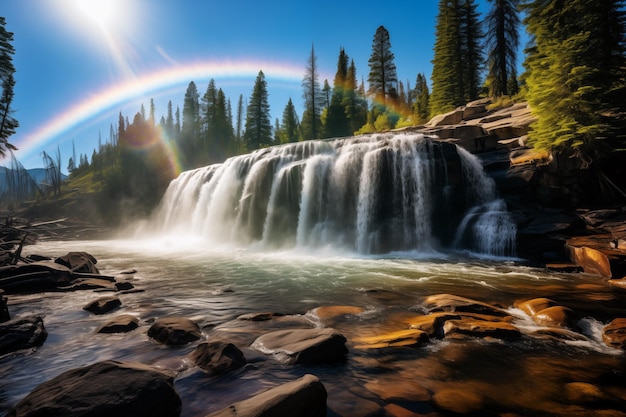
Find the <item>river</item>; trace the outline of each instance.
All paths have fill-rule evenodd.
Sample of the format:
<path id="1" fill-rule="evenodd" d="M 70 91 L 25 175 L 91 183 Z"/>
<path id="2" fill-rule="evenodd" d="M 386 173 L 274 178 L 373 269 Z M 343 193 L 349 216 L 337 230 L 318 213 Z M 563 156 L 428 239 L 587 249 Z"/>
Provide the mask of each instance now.
<path id="1" fill-rule="evenodd" d="M 623 352 L 604 346 L 599 331 L 611 318 L 623 315 L 626 295 L 598 278 L 582 274 L 555 273 L 525 266 L 516 259 L 471 256 L 466 252 L 444 254 L 407 252 L 368 257 L 321 246 L 315 252 L 275 251 L 208 246 L 204 239 L 158 238 L 147 240 L 134 240 L 41 242 L 24 252 L 59 256 L 71 251 L 87 251 L 96 257 L 101 273 L 114 276 L 132 267 L 138 271 L 128 278 L 141 292 L 119 295 L 123 306 L 108 315 L 98 316 L 82 310 L 83 305 L 105 294 L 88 291 L 64 292 L 9 296 L 9 310 L 13 318 L 34 314 L 42 316 L 49 335 L 44 345 L 34 351 L 19 351 L 0 358 L 0 415 L 37 386 L 66 370 L 109 359 L 136 361 L 180 371 L 175 383 L 183 401 L 182 416 L 202 416 L 268 388 L 310 373 L 318 376 L 328 391 L 329 416 L 385 415 L 381 407 L 399 406 L 418 415 L 448 416 L 431 398 L 455 395 L 455 401 L 480 415 L 551 416 L 626 416 L 626 363 Z M 515 341 L 471 338 L 455 340 L 433 339 L 424 347 L 362 349 L 354 341 L 356 337 L 406 328 L 406 318 L 423 313 L 423 297 L 440 293 L 450 293 L 498 305 L 508 310 L 525 336 Z M 221 377 L 208 376 L 184 360 L 197 344 L 174 348 L 159 345 L 147 338 L 147 329 L 155 319 L 168 316 L 186 316 L 200 324 L 205 340 L 227 339 L 244 351 L 249 363 L 244 368 Z M 346 337 L 350 354 L 344 364 L 317 366 L 288 365 L 248 348 L 257 336 L 276 329 L 318 327 L 334 327 Z M 576 311 L 580 317 L 575 332 L 585 336 L 585 341 L 558 341 L 529 336 L 536 327 L 527 315 L 512 307 L 515 301 L 545 296 Z M 125 312 L 140 318 L 140 328 L 125 334 L 96 334 L 96 330 L 109 318 Z M 363 312 L 322 320 L 311 312 L 315 307 L 345 305 L 363 308 Z M 286 315 L 263 323 L 237 320 L 241 314 L 267 311 Z M 415 392 L 425 391 L 431 399 L 425 399 Z"/>

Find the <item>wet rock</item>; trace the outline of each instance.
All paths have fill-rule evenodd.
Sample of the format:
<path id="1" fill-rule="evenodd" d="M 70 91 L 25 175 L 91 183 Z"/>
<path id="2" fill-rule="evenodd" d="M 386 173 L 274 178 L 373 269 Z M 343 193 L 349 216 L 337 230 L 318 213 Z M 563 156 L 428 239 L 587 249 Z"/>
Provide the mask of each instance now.
<path id="1" fill-rule="evenodd" d="M 425 315 L 417 316 L 408 320 L 409 327 L 413 329 L 418 329 L 424 331 L 430 337 L 434 337 L 443 338 L 443 325 L 448 320 L 459 319 L 462 317 L 458 314 L 438 312 L 439 313 L 434 313 Z"/>
<path id="2" fill-rule="evenodd" d="M 509 314 L 503 309 L 475 300 L 450 294 L 438 294 L 426 297 L 423 303 L 424 308 L 428 311 L 431 312 L 468 313 L 482 314 L 496 316 L 509 316 Z"/>
<path id="3" fill-rule="evenodd" d="M 580 382 L 573 382 L 565 385 L 565 396 L 568 402 L 572 404 L 586 404 L 606 401 L 609 397 L 596 386 L 588 383 Z"/>
<path id="4" fill-rule="evenodd" d="M 97 315 L 105 314 L 110 312 L 121 306 L 121 300 L 117 297 L 104 297 L 91 302 L 84 306 L 83 309 Z"/>
<path id="5" fill-rule="evenodd" d="M 11 417 L 61 416 L 68 417 L 95 417 L 106 416 L 129 417 L 178 417 L 181 411 L 181 400 L 174 388 L 173 376 L 150 366 L 137 363 L 110 361 L 105 361 L 81 368 L 70 370 L 38 386 L 12 409 L 6 416 Z"/>
<path id="6" fill-rule="evenodd" d="M 571 260 L 581 266 L 584 270 L 587 273 L 601 276 L 605 278 L 622 277 L 626 274 L 626 256 L 622 250 L 611 248 L 611 243 L 614 239 L 612 235 L 608 234 L 598 234 L 590 236 L 580 236 L 571 238 L 567 240 L 566 245 Z"/>
<path id="7" fill-rule="evenodd" d="M 422 346 L 428 343 L 429 338 L 426 332 L 418 329 L 407 329 L 373 336 L 357 337 L 352 340 L 356 343 L 355 348 L 362 349 L 376 349 L 392 347 L 415 347 Z"/>
<path id="8" fill-rule="evenodd" d="M 325 320 L 340 316 L 347 315 L 356 315 L 364 312 L 364 308 L 353 306 L 321 306 L 323 307 L 318 307 L 310 311 L 309 313 L 315 315 L 321 320 Z"/>
<path id="9" fill-rule="evenodd" d="M 237 318 L 238 320 L 255 321 L 268 321 L 276 317 L 281 317 L 285 315 L 281 313 L 267 312 L 258 312 L 256 313 L 250 313 L 238 316 Z"/>
<path id="10" fill-rule="evenodd" d="M 233 404 L 217 412 L 209 414 L 205 417 L 281 417 L 288 416 L 311 417 L 321 417 L 326 416 L 327 406 L 327 393 L 325 388 L 316 376 L 308 374 L 297 380 L 275 387 L 248 399 Z"/>
<path id="11" fill-rule="evenodd" d="M 514 305 L 517 308 L 521 310 L 528 315 L 532 317 L 536 313 L 547 308 L 557 305 L 556 301 L 546 298 L 535 298 L 530 300 L 515 302 Z"/>
<path id="12" fill-rule="evenodd" d="M 578 318 L 574 311 L 564 306 L 553 306 L 541 310 L 535 313 L 532 317 L 536 324 L 543 326 L 556 327 L 574 327 Z"/>
<path id="13" fill-rule="evenodd" d="M 379 377 L 365 384 L 365 388 L 379 396 L 384 402 L 399 402 L 403 401 L 420 402 L 426 402 L 431 400 L 431 394 L 416 381 L 409 381 L 405 380 L 399 383 L 392 377 L 387 378 Z"/>
<path id="14" fill-rule="evenodd" d="M 2 323 L 10 320 L 10 314 L 8 308 L 8 298 L 4 296 L 4 291 L 0 289 L 0 323 Z"/>
<path id="15" fill-rule="evenodd" d="M 163 344 L 172 346 L 179 345 L 183 345 L 200 339 L 201 333 L 197 324 L 188 318 L 178 317 L 157 319 L 148 330 L 148 336 L 158 342 Z"/>
<path id="16" fill-rule="evenodd" d="M 46 339 L 48 334 L 44 326 L 42 318 L 38 316 L 23 318 L 17 318 L 0 324 L 0 355 L 23 349 L 41 346 Z"/>
<path id="17" fill-rule="evenodd" d="M 64 291 L 93 290 L 97 290 L 114 291 L 116 286 L 110 281 L 105 279 L 95 278 L 80 278 L 72 281 L 70 285 L 64 286 L 58 288 Z"/>
<path id="18" fill-rule="evenodd" d="M 115 282 L 114 285 L 115 290 L 118 291 L 128 291 L 134 289 L 134 285 L 132 283 L 128 282 Z"/>
<path id="19" fill-rule="evenodd" d="M 0 289 L 8 292 L 41 291 L 50 290 L 70 283 L 72 279 L 70 269 L 62 265 L 49 261 L 42 261 L 29 264 L 9 266 L 0 269 Z"/>
<path id="20" fill-rule="evenodd" d="M 132 331 L 138 327 L 138 320 L 135 316 L 127 314 L 123 314 L 115 317 L 100 328 L 96 333 L 124 333 Z"/>
<path id="21" fill-rule="evenodd" d="M 473 391 L 458 389 L 443 389 L 433 394 L 433 400 L 436 406 L 444 410 L 460 414 L 466 414 L 475 413 L 483 409 L 484 405 L 484 398 L 478 393 Z"/>
<path id="22" fill-rule="evenodd" d="M 619 279 L 611 279 L 607 280 L 608 284 L 614 287 L 622 289 L 626 289 L 626 278 L 623 278 Z"/>
<path id="23" fill-rule="evenodd" d="M 626 318 L 616 318 L 603 328 L 602 334 L 603 340 L 608 346 L 615 348 L 622 349 L 626 349 Z"/>
<path id="24" fill-rule="evenodd" d="M 89 254 L 85 252 L 70 252 L 63 256 L 56 258 L 54 262 L 62 265 L 68 268 L 73 272 L 81 273 L 98 274 L 100 273 L 97 267 L 95 266 L 97 262 L 96 258 Z"/>
<path id="25" fill-rule="evenodd" d="M 446 338 L 455 338 L 476 337 L 483 338 L 488 337 L 506 340 L 513 340 L 521 337 L 521 333 L 519 329 L 511 324 L 506 322 L 495 322 L 473 319 L 468 317 L 464 317 L 460 320 L 447 320 L 443 327 L 444 333 Z"/>
<path id="26" fill-rule="evenodd" d="M 293 329 L 281 330 L 265 334 L 259 337 L 252 343 L 251 347 L 266 354 L 274 354 L 278 359 L 288 363 L 296 364 L 309 363 L 331 363 L 345 360 L 348 351 L 345 345 L 346 338 L 335 330 L 331 328 L 325 328 L 321 329 Z"/>
<path id="27" fill-rule="evenodd" d="M 549 328 L 544 328 L 533 330 L 528 333 L 529 336 L 539 339 L 558 341 L 586 341 L 589 339 L 581 334 L 559 327 L 547 327 Z"/>
<path id="28" fill-rule="evenodd" d="M 243 367 L 246 363 L 246 359 L 242 351 L 237 348 L 234 344 L 221 341 L 200 343 L 191 354 L 190 358 L 197 366 L 211 374 L 216 375 L 220 375 Z"/>

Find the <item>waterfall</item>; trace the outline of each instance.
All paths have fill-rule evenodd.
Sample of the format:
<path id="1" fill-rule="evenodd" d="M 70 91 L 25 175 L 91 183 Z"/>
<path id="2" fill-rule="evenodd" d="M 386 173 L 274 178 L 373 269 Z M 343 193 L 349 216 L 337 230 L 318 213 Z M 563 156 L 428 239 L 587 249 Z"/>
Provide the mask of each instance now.
<path id="1" fill-rule="evenodd" d="M 223 163 L 184 172 L 170 184 L 149 227 L 162 233 L 194 234 L 216 244 L 251 245 L 269 249 L 312 249 L 330 247 L 366 254 L 411 251 L 429 252 L 450 249 L 465 249 L 493 255 L 513 255 L 516 229 L 502 201 L 497 199 L 494 183 L 484 172 L 477 158 L 455 145 L 437 141 L 419 134 L 386 133 L 325 141 L 307 141 L 268 148 L 231 158 Z"/>

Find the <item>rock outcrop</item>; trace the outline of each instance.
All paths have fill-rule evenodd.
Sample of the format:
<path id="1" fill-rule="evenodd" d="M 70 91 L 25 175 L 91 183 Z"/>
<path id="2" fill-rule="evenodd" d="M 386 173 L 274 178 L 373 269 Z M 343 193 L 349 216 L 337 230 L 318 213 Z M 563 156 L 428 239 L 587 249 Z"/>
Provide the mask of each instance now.
<path id="1" fill-rule="evenodd" d="M 48 334 L 44 326 L 42 318 L 38 316 L 32 316 L 34 317 L 18 318 L 0 323 L 0 355 L 23 349 L 27 349 L 40 346 L 45 342 Z"/>
<path id="2" fill-rule="evenodd" d="M 192 362 L 205 371 L 210 374 L 219 375 L 241 368 L 246 364 L 246 359 L 242 351 L 235 346 L 234 344 L 220 341 L 210 342 L 202 343 L 191 353 L 190 358 Z"/>
<path id="3" fill-rule="evenodd" d="M 273 355 L 283 362 L 297 364 L 331 363 L 345 360 L 348 351 L 345 345 L 347 339 L 335 330 L 331 328 L 325 328 L 321 329 L 294 329 L 274 331 L 263 335 L 259 337 L 252 343 L 251 347 L 265 354 Z"/>
<path id="4" fill-rule="evenodd" d="M 183 345 L 200 339 L 201 335 L 200 329 L 197 324 L 188 318 L 180 317 L 170 317 L 156 320 L 148 330 L 148 336 L 159 343 L 172 346 Z"/>
<path id="5" fill-rule="evenodd" d="M 181 411 L 181 400 L 173 385 L 173 376 L 150 366 L 137 363 L 110 361 L 105 361 L 82 368 L 73 369 L 39 385 L 8 413 L 6 417 L 33 417 L 40 416 L 91 417 L 109 416 L 128 417 L 178 417 Z"/>

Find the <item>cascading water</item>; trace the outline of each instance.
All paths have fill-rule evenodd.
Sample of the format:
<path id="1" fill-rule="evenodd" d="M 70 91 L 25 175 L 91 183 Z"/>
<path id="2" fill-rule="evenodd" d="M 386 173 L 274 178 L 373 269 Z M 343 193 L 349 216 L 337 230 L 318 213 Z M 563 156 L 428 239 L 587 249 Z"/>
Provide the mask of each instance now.
<path id="1" fill-rule="evenodd" d="M 446 249 L 466 249 L 493 255 L 513 255 L 516 230 L 501 200 L 497 200 L 494 182 L 486 176 L 479 161 L 472 155 L 454 145 L 437 141 L 419 134 L 393 134 L 389 133 L 325 141 L 309 141 L 273 147 L 231 158 L 223 163 L 185 172 L 171 183 L 153 220 L 152 229 L 167 233 L 198 234 L 212 242 L 267 248 L 294 249 L 338 248 L 365 254 L 405 251 L 431 252 Z"/>

